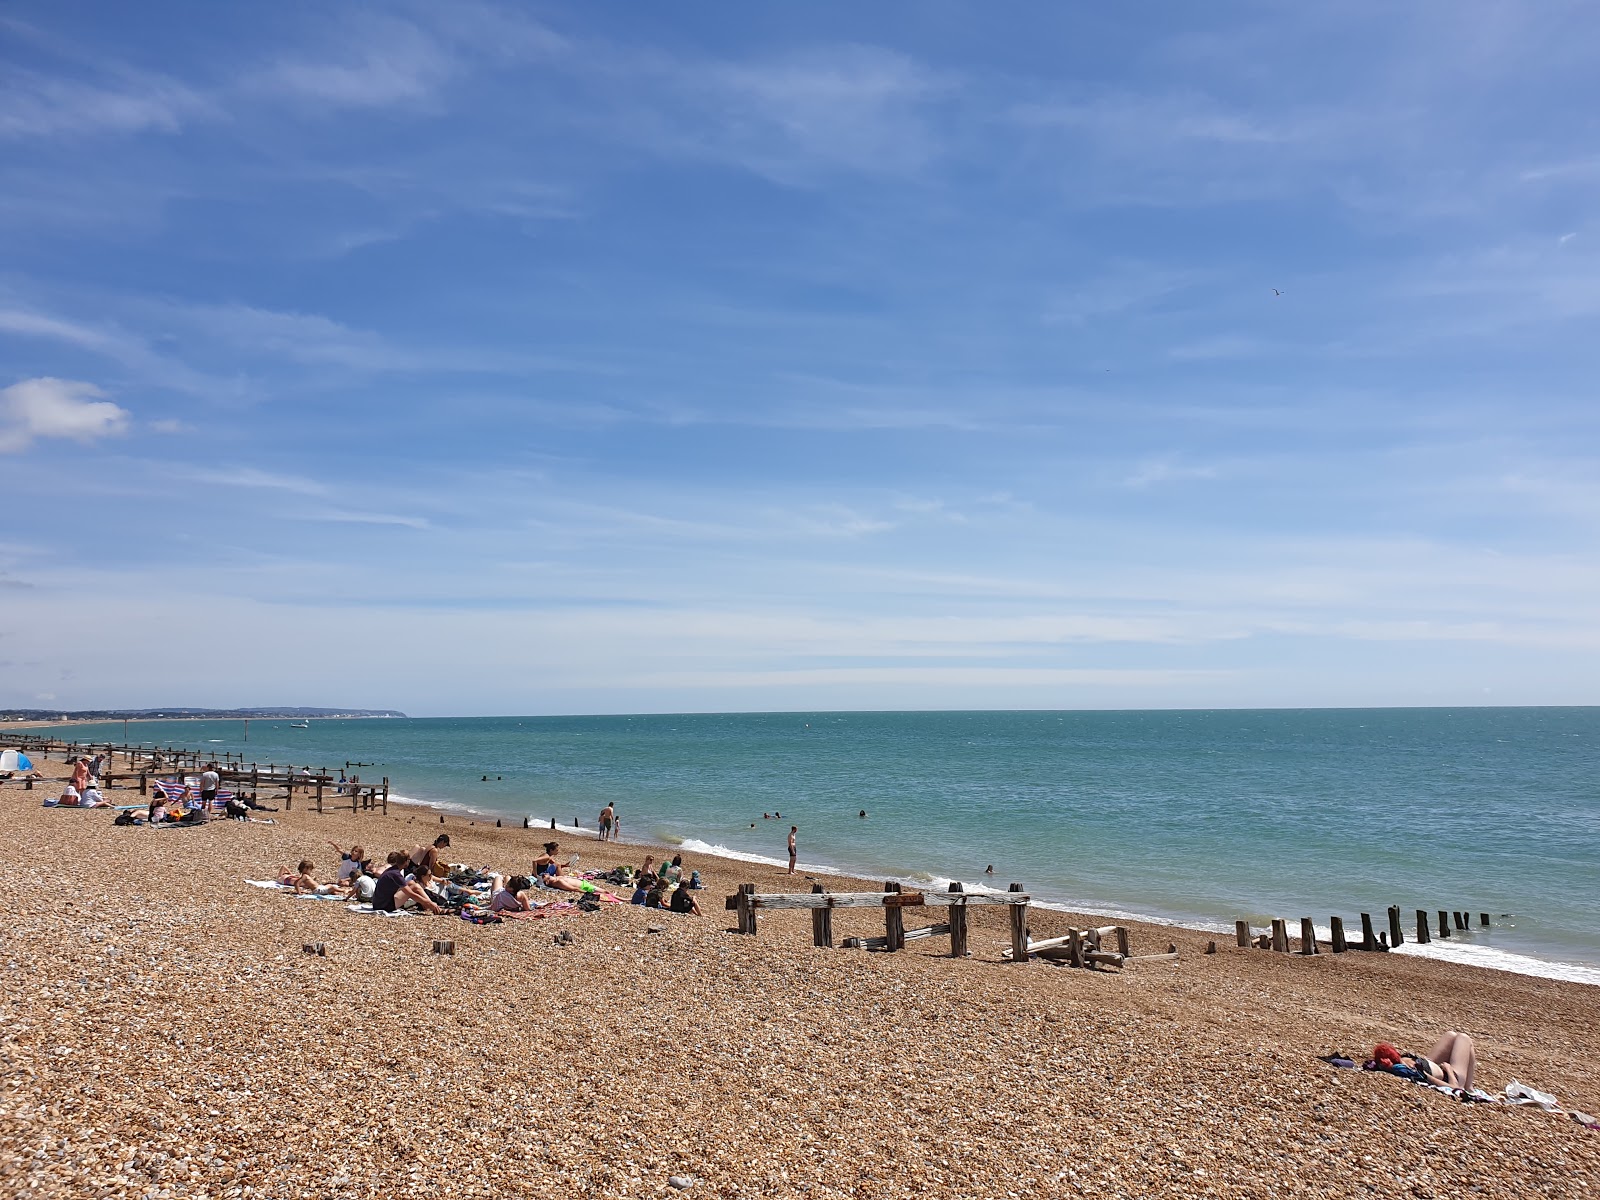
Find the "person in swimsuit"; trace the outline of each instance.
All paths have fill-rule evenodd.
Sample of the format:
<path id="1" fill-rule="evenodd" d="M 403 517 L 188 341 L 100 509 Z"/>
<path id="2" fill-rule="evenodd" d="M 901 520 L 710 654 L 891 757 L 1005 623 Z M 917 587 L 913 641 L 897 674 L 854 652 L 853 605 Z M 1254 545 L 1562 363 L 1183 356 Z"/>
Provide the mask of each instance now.
<path id="1" fill-rule="evenodd" d="M 501 877 L 494 875 L 491 879 L 491 897 L 489 907 L 491 912 L 523 912 L 532 911 L 538 907 L 531 895 L 532 884 L 530 878 L 523 876 L 514 876 L 502 881 Z"/>
<path id="2" fill-rule="evenodd" d="M 1431 1083 L 1467 1091 L 1472 1089 L 1475 1076 L 1476 1062 L 1475 1048 L 1471 1036 L 1452 1030 L 1446 1032 L 1427 1055 L 1407 1055 L 1401 1056 L 1411 1059 L 1415 1069 Z"/>
<path id="3" fill-rule="evenodd" d="M 614 808 L 609 802 L 599 813 L 599 820 L 600 840 L 604 842 L 610 840 L 614 816 Z"/>
<path id="4" fill-rule="evenodd" d="M 430 876 L 444 877 L 447 873 L 439 855 L 439 851 L 450 846 L 450 837 L 446 834 L 440 834 L 431 845 L 417 846 L 410 852 L 409 861 L 413 875 L 417 882 L 425 886 Z"/>
<path id="5" fill-rule="evenodd" d="M 543 853 L 534 859 L 532 867 L 535 876 L 544 879 L 559 875 L 562 869 L 571 864 L 558 862 L 555 856 L 559 848 L 559 842 L 548 842 L 543 844 Z"/>
<path id="6" fill-rule="evenodd" d="M 310 860 L 301 860 L 296 870 L 291 871 L 288 867 L 280 868 L 278 883 L 282 886 L 289 886 L 298 894 L 327 895 L 340 890 L 338 884 L 318 882 L 314 876 L 314 863 Z"/>
<path id="7" fill-rule="evenodd" d="M 797 852 L 796 842 L 797 832 L 797 826 L 791 826 L 787 841 L 788 863 L 788 874 L 795 874 Z"/>

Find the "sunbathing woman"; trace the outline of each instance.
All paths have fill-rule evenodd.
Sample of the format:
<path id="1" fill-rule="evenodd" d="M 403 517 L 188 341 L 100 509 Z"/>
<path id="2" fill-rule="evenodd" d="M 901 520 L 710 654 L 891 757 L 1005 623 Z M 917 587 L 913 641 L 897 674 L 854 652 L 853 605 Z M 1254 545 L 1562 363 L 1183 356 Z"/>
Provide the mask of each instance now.
<path id="1" fill-rule="evenodd" d="M 440 834 L 431 845 L 418 846 L 411 851 L 409 858 L 411 867 L 417 882 L 426 885 L 429 876 L 445 877 L 448 873 L 448 865 L 441 862 L 439 851 L 450 846 L 450 837 L 446 834 Z"/>
<path id="2" fill-rule="evenodd" d="M 548 842 L 543 844 L 544 853 L 534 859 L 532 866 L 535 877 L 546 879 L 559 875 L 561 870 L 571 865 L 570 862 L 563 863 L 558 861 L 555 856 L 559 846 L 559 842 Z"/>
<path id="3" fill-rule="evenodd" d="M 1475 1048 L 1471 1036 L 1451 1030 L 1446 1032 L 1426 1056 L 1410 1055 L 1416 1070 L 1431 1082 L 1448 1087 L 1469 1091 L 1473 1088 L 1476 1064 Z"/>
<path id="4" fill-rule="evenodd" d="M 523 876 L 515 876 L 503 881 L 499 875 L 491 877 L 491 896 L 489 907 L 491 912 L 531 912 L 539 906 L 532 898 L 532 884 L 530 878 Z"/>

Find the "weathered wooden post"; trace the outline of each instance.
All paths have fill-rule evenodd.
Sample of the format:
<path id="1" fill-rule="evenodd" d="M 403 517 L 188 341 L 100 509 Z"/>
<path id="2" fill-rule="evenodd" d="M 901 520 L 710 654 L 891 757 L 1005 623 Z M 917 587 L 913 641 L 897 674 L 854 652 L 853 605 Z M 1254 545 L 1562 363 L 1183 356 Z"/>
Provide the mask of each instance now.
<path id="1" fill-rule="evenodd" d="M 1403 944 L 1400 915 L 1401 911 L 1399 906 L 1392 906 L 1388 909 L 1389 925 L 1389 937 L 1388 944 L 1391 949 L 1395 948 Z"/>
<path id="2" fill-rule="evenodd" d="M 1490 914 L 1486 912 L 1479 913 L 1480 925 L 1484 928 L 1490 928 Z"/>
<path id="3" fill-rule="evenodd" d="M 317 805 L 317 810 L 320 815 L 323 811 L 324 786 L 322 776 L 319 774 L 316 781 L 315 796 Z"/>
<path id="4" fill-rule="evenodd" d="M 1083 957 L 1084 949 L 1082 934 L 1077 928 L 1070 928 L 1068 936 L 1069 962 L 1073 968 L 1082 968 L 1085 961 Z"/>
<path id="5" fill-rule="evenodd" d="M 1250 924 L 1246 921 L 1240 920 L 1236 920 L 1236 939 L 1238 947 L 1248 947 L 1250 942 Z"/>
<path id="6" fill-rule="evenodd" d="M 1471 928 L 1465 912 L 1457 911 L 1453 911 L 1454 926 L 1456 930 L 1467 930 Z"/>
<path id="7" fill-rule="evenodd" d="M 1116 927 L 1117 951 L 1124 959 L 1131 957 L 1130 939 L 1128 928 L 1121 926 Z"/>
<path id="8" fill-rule="evenodd" d="M 382 777 L 382 810 L 385 815 L 387 814 L 387 807 L 389 799 L 389 777 Z"/>
<path id="9" fill-rule="evenodd" d="M 1429 916 L 1426 910 L 1417 910 L 1417 940 L 1419 944 L 1428 944 L 1431 940 L 1429 925 Z"/>
<path id="10" fill-rule="evenodd" d="M 1288 938 L 1286 924 L 1286 920 L 1282 918 L 1273 918 L 1271 922 L 1271 947 L 1274 952 L 1283 953 L 1288 953 Z"/>
<path id="11" fill-rule="evenodd" d="M 1008 906 L 1010 911 L 1010 928 L 1014 962 L 1025 963 L 1029 961 L 1027 922 L 1027 905 L 1023 903 L 1015 903 Z M 1012 882 L 1007 890 L 1011 893 L 1019 893 L 1024 890 L 1021 882 Z"/>
<path id="12" fill-rule="evenodd" d="M 1312 919 L 1304 916 L 1301 921 L 1300 953 L 1304 955 L 1314 955 L 1318 953 L 1318 949 Z"/>
<path id="13" fill-rule="evenodd" d="M 832 912 L 829 908 L 821 907 L 812 910 L 813 938 L 814 946 L 821 948 L 831 948 L 833 944 L 832 926 L 831 922 Z M 822 884 L 814 883 L 812 890 L 813 894 L 822 894 L 825 890 Z"/>
<path id="14" fill-rule="evenodd" d="M 948 922 L 950 927 L 951 949 L 951 958 L 965 958 L 968 954 L 968 920 L 967 907 L 964 900 L 957 901 L 953 900 L 950 904 Z M 964 885 L 959 881 L 952 881 L 949 891 L 953 894 L 964 894 Z"/>
<path id="15" fill-rule="evenodd" d="M 1335 915 L 1330 918 L 1330 932 L 1331 948 L 1333 953 L 1345 953 L 1348 949 L 1342 917 Z"/>
<path id="16" fill-rule="evenodd" d="M 755 909 L 751 898 L 756 888 L 752 882 L 739 885 L 737 901 L 738 907 L 739 933 L 754 935 L 758 932 Z"/>
<path id="17" fill-rule="evenodd" d="M 1441 938 L 1450 938 L 1450 930 L 1447 911 L 1442 910 L 1438 910 L 1438 936 Z"/>
<path id="18" fill-rule="evenodd" d="M 1379 949 L 1371 914 L 1362 912 L 1361 916 L 1362 924 L 1362 950 L 1372 952 Z"/>
<path id="19" fill-rule="evenodd" d="M 139 794 L 145 797 L 148 793 L 148 784 L 147 775 L 141 771 L 139 778 Z"/>
<path id="20" fill-rule="evenodd" d="M 905 944 L 904 914 L 902 909 L 892 902 L 885 902 L 885 951 L 890 952 L 902 950 Z M 902 890 L 900 883 L 884 882 L 883 889 L 885 893 L 898 893 Z"/>

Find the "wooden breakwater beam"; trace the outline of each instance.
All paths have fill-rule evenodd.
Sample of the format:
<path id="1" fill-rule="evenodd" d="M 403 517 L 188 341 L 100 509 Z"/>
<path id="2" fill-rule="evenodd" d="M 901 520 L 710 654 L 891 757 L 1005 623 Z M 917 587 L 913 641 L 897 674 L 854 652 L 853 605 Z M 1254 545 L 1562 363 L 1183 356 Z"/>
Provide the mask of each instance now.
<path id="1" fill-rule="evenodd" d="M 1388 907 L 1389 931 L 1389 945 L 1391 949 L 1401 946 L 1404 940 L 1401 928 L 1401 910 L 1398 905 Z"/>
<path id="2" fill-rule="evenodd" d="M 1235 924 L 1237 945 L 1242 948 L 1248 948 L 1251 940 L 1251 928 L 1248 921 L 1236 920 Z"/>
<path id="3" fill-rule="evenodd" d="M 1450 938 L 1449 914 L 1444 910 L 1438 910 L 1438 937 L 1445 939 Z"/>
<path id="4" fill-rule="evenodd" d="M 947 935 L 952 939 L 951 956 L 967 958 L 967 906 L 977 904 L 1004 905 L 1011 909 L 1013 931 L 1020 913 L 1026 955 L 1026 910 L 1031 898 L 1017 883 L 1008 893 L 966 893 L 959 883 L 953 883 L 947 892 L 916 892 L 903 890 L 900 885 L 886 884 L 883 893 L 828 892 L 818 883 L 809 894 L 757 894 L 753 883 L 745 883 L 725 899 L 725 910 L 738 913 L 737 933 L 755 935 L 761 910 L 802 909 L 813 912 L 813 943 L 819 947 L 832 944 L 831 911 L 838 908 L 880 907 L 885 910 L 885 935 L 881 938 L 845 938 L 845 948 L 899 950 L 909 941 Z M 941 906 L 950 909 L 949 921 L 914 930 L 905 930 L 903 909 Z"/>
<path id="5" fill-rule="evenodd" d="M 1417 918 L 1417 940 L 1419 944 L 1426 944 L 1432 941 L 1429 926 L 1429 915 L 1427 911 L 1419 908 L 1416 912 Z"/>
<path id="6" fill-rule="evenodd" d="M 1347 952 L 1348 946 L 1342 917 L 1335 915 L 1330 917 L 1330 940 L 1332 953 L 1338 954 Z"/>
<path id="7" fill-rule="evenodd" d="M 1481 928 L 1490 928 L 1490 914 L 1486 912 L 1481 912 L 1479 915 Z"/>
<path id="8" fill-rule="evenodd" d="M 1271 948 L 1274 952 L 1283 953 L 1289 953 L 1286 919 L 1273 917 L 1271 925 Z"/>

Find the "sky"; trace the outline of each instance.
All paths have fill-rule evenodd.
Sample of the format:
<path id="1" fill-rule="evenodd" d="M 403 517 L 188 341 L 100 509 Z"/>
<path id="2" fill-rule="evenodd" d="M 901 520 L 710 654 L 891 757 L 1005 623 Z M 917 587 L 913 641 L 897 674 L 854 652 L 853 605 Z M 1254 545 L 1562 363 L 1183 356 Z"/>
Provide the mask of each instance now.
<path id="1" fill-rule="evenodd" d="M 934 708 L 1119 708 L 1600 703 L 1600 114 L 1600 9 L 1584 3 L 1147 4 L 897 4 L 92 3 L 19 0 L 0 9 L 0 706 L 287 705 L 398 708 L 414 715 Z"/>

